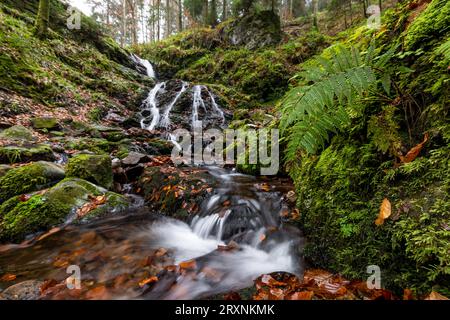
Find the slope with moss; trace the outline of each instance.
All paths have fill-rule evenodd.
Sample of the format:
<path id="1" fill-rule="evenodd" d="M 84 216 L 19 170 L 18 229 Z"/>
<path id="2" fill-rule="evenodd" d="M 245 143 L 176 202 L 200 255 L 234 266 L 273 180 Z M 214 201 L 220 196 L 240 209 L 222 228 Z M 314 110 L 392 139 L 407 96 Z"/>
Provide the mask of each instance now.
<path id="1" fill-rule="evenodd" d="M 372 61 L 376 64 L 390 49 L 391 60 L 386 63 L 372 85 L 349 100 L 343 99 L 322 105 L 321 94 L 317 93 L 316 106 L 323 109 L 302 109 L 304 113 L 297 113 L 293 127 L 286 131 L 286 138 L 291 147 L 286 150 L 287 168 L 296 185 L 302 226 L 309 241 L 305 249 L 305 256 L 312 264 L 339 272 L 350 278 L 368 278 L 367 267 L 374 264 L 380 267 L 382 285 L 401 294 L 403 288 L 411 288 L 419 296 L 434 289 L 446 295 L 450 294 L 450 197 L 450 133 L 449 118 L 450 84 L 448 46 L 450 31 L 450 2 L 443 0 L 418 0 L 401 3 L 396 9 L 385 11 L 381 30 L 369 30 L 364 27 L 348 32 L 341 45 L 359 48 L 363 57 L 368 55 L 369 42 L 376 47 Z M 297 78 L 298 90 L 317 88 L 326 81 L 333 82 L 336 78 L 327 74 L 321 79 L 312 80 L 311 74 L 300 73 Z M 349 119 L 343 124 L 335 123 L 335 133 L 320 122 L 340 107 Z M 293 101 L 289 93 L 282 103 L 285 107 L 282 122 L 292 116 L 293 108 L 308 108 L 313 105 L 300 100 Z M 314 59 L 301 67 L 306 71 L 312 71 L 332 55 L 339 62 L 339 55 L 327 49 L 320 60 Z M 376 223 L 382 202 L 385 198 L 392 204 L 388 215 Z M 302 128 L 312 132 L 302 141 Z M 319 130 L 327 139 L 319 140 Z M 350 74 L 341 70 L 341 74 L 346 77 Z M 360 68 L 371 67 L 369 63 Z M 307 128 L 301 124 L 310 123 Z"/>

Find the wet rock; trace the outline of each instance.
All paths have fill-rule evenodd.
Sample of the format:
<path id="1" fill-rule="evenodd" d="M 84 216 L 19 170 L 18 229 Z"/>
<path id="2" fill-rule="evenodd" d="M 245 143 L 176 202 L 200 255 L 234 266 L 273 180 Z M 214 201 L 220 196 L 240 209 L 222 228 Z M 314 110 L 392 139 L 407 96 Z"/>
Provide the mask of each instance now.
<path id="1" fill-rule="evenodd" d="M 39 118 L 35 118 L 31 119 L 31 123 L 33 128 L 35 129 L 42 130 L 42 129 L 53 130 L 60 128 L 59 127 L 58 119 L 50 117 L 37 117 Z"/>
<path id="2" fill-rule="evenodd" d="M 122 164 L 120 159 L 118 158 L 114 158 L 112 161 L 112 168 L 113 170 L 118 168 L 121 167 Z"/>
<path id="3" fill-rule="evenodd" d="M 129 153 L 128 156 L 123 159 L 122 160 L 122 164 L 125 166 L 133 166 L 138 164 L 139 163 L 147 162 L 149 159 L 149 157 L 147 155 L 133 151 Z"/>
<path id="4" fill-rule="evenodd" d="M 0 242 L 21 242 L 27 235 L 47 230 L 66 221 L 83 222 L 108 214 L 112 214 L 128 208 L 129 203 L 128 199 L 123 196 L 109 191 L 85 180 L 74 178 L 67 178 L 57 184 L 45 192 L 32 195 L 28 198 L 24 199 L 18 196 L 9 199 L 0 206 Z M 102 201 L 97 205 L 92 205 L 91 209 L 81 215 L 76 211 L 84 206 L 92 203 L 97 197 L 104 197 Z"/>
<path id="5" fill-rule="evenodd" d="M 146 204 L 152 208 L 158 211 L 176 218 L 186 218 L 192 214 L 198 213 L 199 209 L 199 205 L 212 191 L 217 182 L 216 178 L 203 169 L 179 168 L 167 164 L 162 166 L 146 167 L 143 173 L 136 184 L 136 191 L 145 198 Z"/>
<path id="6" fill-rule="evenodd" d="M 107 121 L 115 122 L 119 123 L 123 123 L 126 119 L 125 117 L 121 116 L 114 112 L 110 111 L 109 111 L 106 116 L 105 119 Z"/>
<path id="7" fill-rule="evenodd" d="M 106 188 L 110 188 L 112 186 L 113 180 L 112 166 L 110 157 L 107 155 L 99 155 L 79 154 L 68 160 L 67 168 L 66 173 L 67 177 L 77 177 L 97 184 Z"/>
<path id="8" fill-rule="evenodd" d="M 140 164 L 130 168 L 127 168 L 125 172 L 127 179 L 128 183 L 129 182 L 137 180 L 137 178 L 141 176 L 144 171 L 144 165 L 142 164 Z"/>
<path id="9" fill-rule="evenodd" d="M 42 160 L 47 161 L 54 161 L 56 158 L 50 146 L 43 144 L 26 144 L 22 145 L 12 145 L 0 147 L 0 163 L 8 163 L 10 164 L 22 162 L 38 161 Z"/>
<path id="10" fill-rule="evenodd" d="M 12 197 L 18 195 L 40 190 L 51 186 L 65 178 L 65 172 L 61 167 L 53 163 L 41 161 L 9 170 L 4 176 L 0 178 L 0 204 Z"/>
<path id="11" fill-rule="evenodd" d="M 32 131 L 25 127 L 20 125 L 16 125 L 4 130 L 0 133 L 0 138 L 10 139 L 11 140 L 32 141 L 33 139 Z"/>
<path id="12" fill-rule="evenodd" d="M 2 292 L 0 294 L 0 300 L 37 300 L 40 296 L 40 289 L 43 283 L 42 281 L 34 280 L 28 280 L 16 284 L 11 286 L 7 288 Z"/>

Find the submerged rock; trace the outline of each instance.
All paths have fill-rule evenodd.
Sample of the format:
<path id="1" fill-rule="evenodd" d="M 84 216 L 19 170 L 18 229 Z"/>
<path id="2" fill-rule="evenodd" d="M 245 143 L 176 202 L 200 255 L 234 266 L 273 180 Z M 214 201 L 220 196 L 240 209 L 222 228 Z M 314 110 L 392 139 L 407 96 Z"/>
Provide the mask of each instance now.
<path id="1" fill-rule="evenodd" d="M 7 288 L 2 292 L 0 294 L 0 300 L 37 300 L 40 295 L 40 288 L 44 282 L 36 280 L 28 280 L 13 285 Z"/>
<path id="2" fill-rule="evenodd" d="M 68 163 L 66 173 L 68 177 L 76 177 L 81 178 L 99 185 L 106 188 L 111 188 L 113 181 L 113 176 L 111 158 L 107 155 L 101 155 L 79 154 L 70 159 Z"/>
<path id="3" fill-rule="evenodd" d="M 53 163 L 41 161 L 9 170 L 4 176 L 0 178 L 0 203 L 5 201 L 14 196 L 40 190 L 46 188 L 65 178 L 65 172 L 61 167 Z"/>
<path id="4" fill-rule="evenodd" d="M 120 211 L 126 209 L 129 204 L 127 198 L 121 195 L 108 191 L 85 180 L 74 178 L 69 178 L 62 181 L 42 194 L 36 194 L 32 196 L 24 201 L 19 196 L 11 198 L 0 206 L 0 242 L 10 241 L 15 242 L 23 240 L 25 236 L 34 233 L 47 230 L 53 226 L 58 225 L 67 221 L 88 221 L 96 217 Z M 77 210 L 93 202 L 92 207 L 80 214 Z M 96 197 L 101 197 L 99 202 Z"/>

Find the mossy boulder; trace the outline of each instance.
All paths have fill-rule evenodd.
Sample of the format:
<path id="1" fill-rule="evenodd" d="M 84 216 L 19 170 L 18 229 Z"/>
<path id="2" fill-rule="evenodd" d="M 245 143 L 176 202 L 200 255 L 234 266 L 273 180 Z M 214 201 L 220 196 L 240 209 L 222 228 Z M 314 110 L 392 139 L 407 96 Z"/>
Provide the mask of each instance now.
<path id="1" fill-rule="evenodd" d="M 48 187 L 65 178 L 65 172 L 61 167 L 53 163 L 41 161 L 7 171 L 3 177 L 0 177 L 0 204 L 12 197 L 18 195 L 40 190 Z"/>
<path id="2" fill-rule="evenodd" d="M 29 141 L 33 140 L 33 138 L 32 131 L 25 127 L 20 125 L 16 125 L 6 129 L 0 133 L 0 138 L 3 138 L 13 140 L 18 140 Z"/>
<path id="3" fill-rule="evenodd" d="M 114 145 L 105 139 L 99 138 L 84 137 L 82 138 L 77 138 L 66 141 L 65 146 L 67 149 L 78 150 L 84 150 L 92 152 L 97 154 L 108 153 L 113 149 Z"/>
<path id="4" fill-rule="evenodd" d="M 0 147 L 0 163 L 8 163 L 10 164 L 22 162 L 39 161 L 53 161 L 56 159 L 53 151 L 50 146 L 43 144 L 27 144 L 23 145 L 12 145 L 8 146 Z"/>
<path id="5" fill-rule="evenodd" d="M 4 176 L 9 170 L 13 169 L 13 167 L 9 165 L 1 164 L 0 165 L 0 178 Z"/>
<path id="6" fill-rule="evenodd" d="M 0 242 L 15 242 L 23 240 L 27 235 L 47 230 L 53 226 L 66 222 L 80 222 L 89 221 L 94 218 L 105 214 L 118 212 L 127 208 L 129 203 L 125 197 L 108 191 L 87 181 L 76 178 L 70 178 L 62 181 L 44 193 L 31 196 L 27 201 L 21 201 L 18 196 L 11 198 L 0 206 Z M 77 210 L 87 204 L 91 203 L 94 197 L 105 196 L 105 201 L 83 216 L 77 215 Z"/>
<path id="7" fill-rule="evenodd" d="M 39 118 L 35 118 L 31 119 L 31 124 L 34 129 L 43 130 L 41 129 L 54 130 L 60 127 L 59 126 L 58 119 L 51 117 L 37 117 Z"/>
<path id="8" fill-rule="evenodd" d="M 83 154 L 79 154 L 68 160 L 66 172 L 67 177 L 77 177 L 83 179 L 99 185 L 106 188 L 111 188 L 113 181 L 113 177 L 111 160 L 109 155 L 97 155 Z"/>
<path id="9" fill-rule="evenodd" d="M 246 48 L 251 50 L 277 44 L 281 41 L 282 36 L 280 18 L 272 11 L 257 11 L 251 14 L 245 15 L 241 18 L 237 19 L 226 25 L 223 31 L 223 37 L 229 42 L 234 45 L 245 46 Z"/>

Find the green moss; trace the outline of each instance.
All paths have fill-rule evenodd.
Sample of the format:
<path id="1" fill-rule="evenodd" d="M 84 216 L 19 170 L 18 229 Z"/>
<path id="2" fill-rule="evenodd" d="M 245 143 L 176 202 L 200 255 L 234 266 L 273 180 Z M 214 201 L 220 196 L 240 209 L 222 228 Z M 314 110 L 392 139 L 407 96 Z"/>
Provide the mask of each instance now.
<path id="1" fill-rule="evenodd" d="M 433 0 L 427 7 L 411 24 L 406 31 L 404 42 L 406 50 L 411 50 L 425 44 L 429 46 L 433 44 L 433 41 L 438 40 L 450 30 L 450 3 L 445 0 Z"/>
<path id="2" fill-rule="evenodd" d="M 58 119 L 49 117 L 42 117 L 38 118 L 35 118 L 31 119 L 31 122 L 34 129 L 45 129 L 49 130 L 57 128 L 59 126 L 58 121 Z"/>
<path id="3" fill-rule="evenodd" d="M 20 125 L 16 125 L 7 129 L 6 129 L 0 133 L 0 137 L 9 139 L 14 140 L 22 140 L 29 141 L 33 139 L 32 131 L 23 126 Z"/>
<path id="4" fill-rule="evenodd" d="M 113 177 L 111 164 L 111 160 L 109 155 L 99 155 L 79 154 L 70 159 L 67 165 L 66 175 L 69 177 L 76 177 L 84 179 L 100 185 L 107 188 L 111 188 L 113 181 Z"/>
<path id="5" fill-rule="evenodd" d="M 51 161 L 55 160 L 55 155 L 54 157 L 53 151 L 48 145 L 40 144 L 42 145 L 20 146 L 10 146 L 0 147 L 0 163 L 12 163 L 24 162 L 37 161 L 42 160 Z"/>
<path id="6" fill-rule="evenodd" d="M 98 138 L 78 138 L 67 141 L 65 145 L 67 149 L 78 150 L 82 150 L 80 151 L 86 150 L 94 153 L 103 154 L 111 152 L 114 146 L 106 139 Z M 101 136 L 100 132 L 97 136 Z"/>
<path id="7" fill-rule="evenodd" d="M 46 188 L 56 183 L 64 178 L 64 170 L 52 163 L 44 162 L 38 162 L 9 170 L 4 176 L 0 178 L 0 203 L 1 203 L 14 196 L 39 190 Z"/>
<path id="8" fill-rule="evenodd" d="M 12 198 L 4 203 L 0 207 L 0 241 L 11 241 L 15 242 L 20 241 L 27 235 L 46 230 L 54 226 L 64 222 L 75 214 L 75 210 L 79 208 L 90 201 L 90 197 L 97 196 L 106 195 L 107 199 L 106 203 L 93 210 L 85 217 L 76 219 L 78 222 L 87 221 L 99 215 L 103 215 L 107 213 L 114 213 L 124 209 L 129 205 L 126 198 L 120 195 L 109 192 L 87 181 L 79 179 L 71 178 L 62 181 L 43 194 L 35 195 L 26 201 L 20 201 L 19 197 Z"/>

